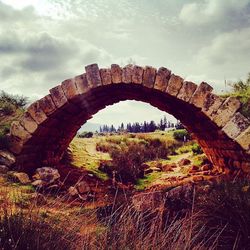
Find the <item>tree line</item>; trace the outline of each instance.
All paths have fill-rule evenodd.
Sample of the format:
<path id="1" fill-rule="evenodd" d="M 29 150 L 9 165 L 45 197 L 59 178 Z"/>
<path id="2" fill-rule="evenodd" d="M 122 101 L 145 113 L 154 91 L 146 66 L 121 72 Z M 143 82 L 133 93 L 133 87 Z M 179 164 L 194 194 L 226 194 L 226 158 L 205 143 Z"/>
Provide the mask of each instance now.
<path id="1" fill-rule="evenodd" d="M 162 118 L 158 124 L 154 121 L 153 120 L 149 121 L 145 121 L 142 123 L 137 122 L 124 124 L 126 123 L 121 123 L 117 128 L 113 125 L 106 125 L 100 126 L 99 131 L 101 133 L 107 133 L 124 132 L 124 131 L 132 133 L 142 133 L 153 132 L 157 130 L 159 130 L 163 131 L 170 128 L 175 128 L 180 129 L 184 127 L 182 125 L 178 120 L 176 124 L 170 121 L 164 116 L 164 118 Z"/>

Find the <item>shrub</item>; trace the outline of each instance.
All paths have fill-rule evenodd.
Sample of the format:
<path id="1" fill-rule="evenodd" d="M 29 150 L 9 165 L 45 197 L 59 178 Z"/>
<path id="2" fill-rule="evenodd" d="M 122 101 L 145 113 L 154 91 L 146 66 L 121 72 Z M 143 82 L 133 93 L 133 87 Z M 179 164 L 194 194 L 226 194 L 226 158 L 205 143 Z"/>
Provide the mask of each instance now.
<path id="1" fill-rule="evenodd" d="M 194 143 L 191 148 L 191 149 L 193 153 L 193 154 L 197 155 L 198 154 L 202 154 L 203 152 L 203 151 L 199 144 L 195 143 Z"/>
<path id="2" fill-rule="evenodd" d="M 13 104 L 5 102 L 5 104 L 4 102 L 1 106 L 1 109 L 4 115 L 10 115 L 14 113 L 16 108 L 15 107 Z"/>
<path id="3" fill-rule="evenodd" d="M 16 95 L 12 95 L 7 93 L 3 91 L 0 94 L 0 102 L 3 103 L 8 103 L 13 105 L 17 108 L 22 108 L 26 106 L 28 101 L 28 98 L 23 96 Z"/>
<path id="4" fill-rule="evenodd" d="M 0 149 L 5 149 L 9 147 L 9 140 L 7 135 L 2 131 L 2 133 L 0 130 Z"/>
<path id="5" fill-rule="evenodd" d="M 189 140 L 190 138 L 190 136 L 187 130 L 183 129 L 179 130 L 174 131 L 173 135 L 174 139 L 181 141 Z"/>
<path id="6" fill-rule="evenodd" d="M 93 136 L 93 132 L 83 132 L 79 134 L 78 137 L 81 138 L 92 138 Z"/>

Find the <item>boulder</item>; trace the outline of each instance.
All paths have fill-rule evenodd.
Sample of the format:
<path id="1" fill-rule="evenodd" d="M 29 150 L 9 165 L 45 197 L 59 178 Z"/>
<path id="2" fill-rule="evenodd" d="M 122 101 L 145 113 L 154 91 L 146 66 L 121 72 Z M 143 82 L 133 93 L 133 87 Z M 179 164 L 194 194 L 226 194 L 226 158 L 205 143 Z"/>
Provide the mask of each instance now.
<path id="1" fill-rule="evenodd" d="M 87 182 L 83 181 L 80 181 L 80 182 L 76 184 L 76 188 L 80 194 L 82 194 L 90 192 L 91 190 Z"/>
<path id="2" fill-rule="evenodd" d="M 6 174 L 9 170 L 9 168 L 8 167 L 4 165 L 0 165 L 0 174 Z"/>
<path id="3" fill-rule="evenodd" d="M 26 173 L 22 172 L 9 171 L 8 173 L 7 171 L 8 178 L 16 182 L 18 182 L 22 184 L 27 184 L 31 183 L 31 181 L 29 177 Z"/>
<path id="4" fill-rule="evenodd" d="M 60 175 L 57 169 L 49 167 L 44 167 L 36 169 L 35 175 L 33 177 L 34 180 L 42 180 L 45 185 L 49 185 L 59 181 L 60 177 Z"/>
<path id="5" fill-rule="evenodd" d="M 78 191 L 76 187 L 72 186 L 70 188 L 69 186 L 68 192 L 69 196 L 73 197 L 77 197 L 78 195 Z"/>
<path id="6" fill-rule="evenodd" d="M 148 168 L 150 169 L 145 169 L 144 171 L 144 175 L 145 175 L 149 174 L 153 172 L 153 169 Z"/>
<path id="7" fill-rule="evenodd" d="M 0 164 L 5 165 L 5 166 L 10 167 L 14 164 L 16 160 L 15 156 L 11 153 L 7 151 L 0 150 Z"/>
<path id="8" fill-rule="evenodd" d="M 38 189 L 43 187 L 45 183 L 41 180 L 36 180 L 32 182 L 31 185 L 32 185 L 36 188 L 38 188 Z"/>
<path id="9" fill-rule="evenodd" d="M 166 164 L 162 166 L 162 171 L 166 172 L 173 171 L 174 171 L 174 169 L 176 166 L 176 164 Z"/>
<path id="10" fill-rule="evenodd" d="M 178 162 L 179 167 L 180 166 L 184 166 L 192 164 L 190 163 L 192 162 L 188 159 L 184 158 L 182 159 Z"/>

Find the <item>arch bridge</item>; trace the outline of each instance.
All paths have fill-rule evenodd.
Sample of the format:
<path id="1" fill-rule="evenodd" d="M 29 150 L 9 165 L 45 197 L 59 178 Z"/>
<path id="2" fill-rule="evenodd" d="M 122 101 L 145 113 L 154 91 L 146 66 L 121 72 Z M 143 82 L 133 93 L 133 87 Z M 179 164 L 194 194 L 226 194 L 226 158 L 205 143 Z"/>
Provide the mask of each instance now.
<path id="1" fill-rule="evenodd" d="M 172 73 L 169 69 L 162 67 L 157 70 L 150 66 L 142 67 L 135 65 L 128 65 L 123 68 L 116 64 L 112 64 L 110 68 L 99 68 L 97 64 L 92 64 L 85 67 L 85 73 L 64 81 L 59 85 L 49 90 L 49 94 L 30 105 L 20 120 L 12 123 L 10 135 L 11 142 L 10 149 L 16 156 L 16 166 L 25 171 L 30 172 L 43 165 L 56 165 L 61 159 L 69 144 L 81 126 L 96 113 L 107 106 L 125 100 L 136 100 L 148 103 L 159 109 L 175 116 L 187 129 L 198 142 L 210 161 L 223 171 L 240 169 L 246 172 L 250 172 L 250 121 L 240 113 L 241 102 L 234 97 L 223 98 L 213 93 L 213 88 L 208 84 L 203 82 L 198 85 Z"/>

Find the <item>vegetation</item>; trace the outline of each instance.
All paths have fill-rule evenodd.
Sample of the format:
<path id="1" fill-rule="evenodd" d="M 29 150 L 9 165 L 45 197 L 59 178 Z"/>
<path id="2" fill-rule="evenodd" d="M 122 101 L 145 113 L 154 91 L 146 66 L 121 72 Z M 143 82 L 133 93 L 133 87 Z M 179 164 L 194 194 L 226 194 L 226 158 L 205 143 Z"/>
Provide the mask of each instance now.
<path id="1" fill-rule="evenodd" d="M 92 138 L 93 136 L 93 132 L 87 132 L 85 131 L 79 134 L 78 135 L 79 138 Z"/>
<path id="2" fill-rule="evenodd" d="M 238 98 L 241 102 L 243 104 L 241 108 L 241 113 L 247 117 L 250 118 L 250 73 L 248 73 L 248 76 L 246 80 L 244 81 L 240 80 L 231 84 L 232 90 L 232 92 L 228 94 L 224 95 L 225 97 L 230 96 L 234 96 Z"/>
<path id="3" fill-rule="evenodd" d="M 187 130 L 185 129 L 181 129 L 174 131 L 173 135 L 174 139 L 181 141 L 186 141 L 190 139 L 190 136 Z"/>

